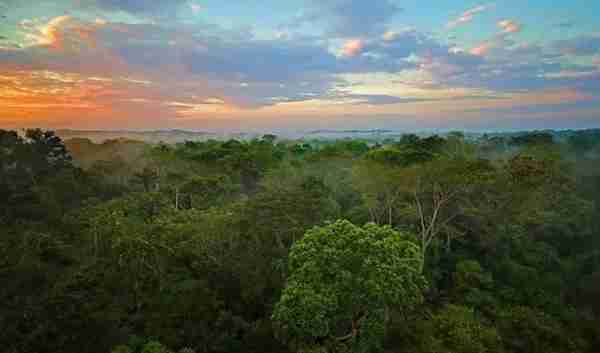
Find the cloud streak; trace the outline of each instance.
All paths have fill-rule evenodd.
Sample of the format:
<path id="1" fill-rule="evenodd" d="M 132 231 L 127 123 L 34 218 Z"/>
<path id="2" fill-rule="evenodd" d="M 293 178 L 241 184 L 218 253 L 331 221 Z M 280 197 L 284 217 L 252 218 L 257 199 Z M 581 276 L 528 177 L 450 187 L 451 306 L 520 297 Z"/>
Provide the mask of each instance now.
<path id="1" fill-rule="evenodd" d="M 464 25 L 472 21 L 475 16 L 489 9 L 491 5 L 479 5 L 470 9 L 469 9 L 464 12 L 457 18 L 447 23 L 446 26 L 449 29 L 453 29 L 462 25 Z"/>
<path id="2" fill-rule="evenodd" d="M 560 52 L 566 55 L 584 56 L 600 54 L 600 34 L 589 34 L 585 35 L 581 35 L 570 39 L 556 41 L 554 45 Z"/>

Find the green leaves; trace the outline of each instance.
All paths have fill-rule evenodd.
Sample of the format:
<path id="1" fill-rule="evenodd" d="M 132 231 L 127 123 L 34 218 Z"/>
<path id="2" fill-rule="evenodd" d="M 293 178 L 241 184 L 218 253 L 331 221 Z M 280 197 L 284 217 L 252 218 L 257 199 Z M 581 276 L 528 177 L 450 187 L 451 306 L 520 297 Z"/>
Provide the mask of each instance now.
<path id="1" fill-rule="evenodd" d="M 316 227 L 307 232 L 304 238 L 293 245 L 289 258 L 289 276 L 287 284 L 275 309 L 273 319 L 281 326 L 290 343 L 313 348 L 322 344 L 333 345 L 348 345 L 350 351 L 357 352 L 366 347 L 372 349 L 378 346 L 384 334 L 385 312 L 391 307 L 403 308 L 412 306 L 421 301 L 421 292 L 426 283 L 419 272 L 421 258 L 418 247 L 408 240 L 408 236 L 398 232 L 389 227 L 381 227 L 374 224 L 358 227 L 347 221 L 338 221 L 325 227 Z"/>
<path id="2" fill-rule="evenodd" d="M 111 353 L 175 353 L 175 351 L 169 349 L 160 343 L 156 341 L 150 341 L 142 346 L 133 348 L 129 346 L 122 345 L 114 348 Z M 180 353 L 194 353 L 194 351 L 188 348 L 185 348 L 177 352 Z"/>
<path id="3" fill-rule="evenodd" d="M 448 305 L 438 313 L 426 324 L 428 337 L 422 337 L 423 351 L 433 353 L 499 353 L 504 351 L 500 337 L 495 328 L 488 326 L 478 318 L 473 310 L 462 306 L 452 305 Z"/>

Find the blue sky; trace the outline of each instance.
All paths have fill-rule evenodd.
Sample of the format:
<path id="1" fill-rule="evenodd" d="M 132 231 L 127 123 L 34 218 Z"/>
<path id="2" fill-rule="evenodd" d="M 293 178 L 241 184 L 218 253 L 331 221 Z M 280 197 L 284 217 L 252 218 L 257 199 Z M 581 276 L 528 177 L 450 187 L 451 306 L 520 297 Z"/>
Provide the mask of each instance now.
<path id="1" fill-rule="evenodd" d="M 247 129 L 271 130 L 326 128 L 471 129 L 574 128 L 600 127 L 600 2 L 586 1 L 555 2 L 536 0 L 481 2 L 471 1 L 359 0 L 246 0 L 232 1 L 200 0 L 61 0 L 49 1 L 0 0 L 0 126 L 27 126 L 93 128 L 178 128 L 242 130 Z"/>

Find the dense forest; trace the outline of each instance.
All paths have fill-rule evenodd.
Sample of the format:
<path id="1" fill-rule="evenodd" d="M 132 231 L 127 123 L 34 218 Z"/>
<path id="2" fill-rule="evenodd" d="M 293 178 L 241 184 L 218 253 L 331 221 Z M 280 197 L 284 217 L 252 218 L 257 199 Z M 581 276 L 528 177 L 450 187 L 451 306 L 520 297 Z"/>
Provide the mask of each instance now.
<path id="1" fill-rule="evenodd" d="M 526 353 L 599 352 L 600 337 L 600 130 L 591 130 L 554 134 L 543 132 L 467 137 L 459 132 L 436 136 L 408 135 L 380 141 L 355 139 L 319 140 L 286 140 L 270 134 L 252 140 L 196 141 L 174 144 L 150 144 L 122 139 L 96 143 L 81 138 L 64 141 L 51 131 L 29 130 L 22 132 L 0 130 L 0 351 L 10 353 L 184 353 L 253 352 Z"/>

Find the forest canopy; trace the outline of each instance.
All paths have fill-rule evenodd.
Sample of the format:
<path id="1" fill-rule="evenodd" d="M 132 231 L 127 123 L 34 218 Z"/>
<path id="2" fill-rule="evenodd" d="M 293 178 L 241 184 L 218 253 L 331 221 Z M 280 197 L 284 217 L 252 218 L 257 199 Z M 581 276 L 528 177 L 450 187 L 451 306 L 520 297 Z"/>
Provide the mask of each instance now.
<path id="1" fill-rule="evenodd" d="M 410 134 L 388 139 L 289 140 L 272 135 L 249 139 L 191 141 L 173 144 L 152 144 L 122 139 L 97 143 L 81 138 L 64 141 L 53 132 L 34 129 L 23 132 L 0 130 L 0 306 L 0 350 L 11 353 L 75 352 L 79 353 L 356 352 L 466 353 L 501 352 L 529 353 L 596 352 L 600 344 L 600 146 L 599 130 L 476 135 L 459 133 L 425 136 Z"/>

